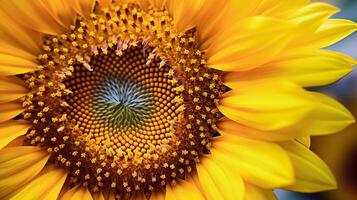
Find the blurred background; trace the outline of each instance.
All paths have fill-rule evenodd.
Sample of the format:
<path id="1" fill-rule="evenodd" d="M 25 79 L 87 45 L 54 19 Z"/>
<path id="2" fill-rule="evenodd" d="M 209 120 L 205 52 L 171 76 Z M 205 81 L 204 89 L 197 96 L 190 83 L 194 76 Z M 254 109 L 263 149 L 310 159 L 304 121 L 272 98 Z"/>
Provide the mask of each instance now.
<path id="1" fill-rule="evenodd" d="M 312 138 L 312 149 L 329 165 L 336 177 L 338 185 L 338 190 L 316 194 L 299 194 L 281 190 L 276 191 L 279 200 L 357 200 L 357 124 L 351 126 L 339 133 L 334 135 Z M 357 120 L 357 67 L 351 74 L 331 86 L 321 88 L 317 89 L 336 98 L 346 106 L 354 115 Z M 357 0 L 316 0 L 330 3 L 339 7 L 342 11 L 333 17 L 339 18 L 350 19 L 357 22 Z M 335 45 L 328 48 L 329 49 L 345 53 L 357 59 L 357 33 L 354 34 Z"/>

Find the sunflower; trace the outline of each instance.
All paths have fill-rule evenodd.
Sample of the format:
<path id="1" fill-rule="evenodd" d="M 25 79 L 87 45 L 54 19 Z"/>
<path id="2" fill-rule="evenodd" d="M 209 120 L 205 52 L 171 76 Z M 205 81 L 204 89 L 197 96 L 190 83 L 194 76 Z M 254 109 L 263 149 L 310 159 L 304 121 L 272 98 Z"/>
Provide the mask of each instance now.
<path id="1" fill-rule="evenodd" d="M 328 134 L 341 130 L 354 121 L 350 113 L 336 101 L 322 94 L 309 91 L 304 88 L 331 84 L 351 71 L 356 62 L 353 58 L 339 53 L 320 49 L 338 41 L 355 31 L 357 27 L 352 21 L 328 18 L 339 10 L 328 4 L 310 2 L 306 0 L 166 0 L 116 1 L 104 0 L 14 0 L 1 2 L 0 44 L 0 199 L 219 199 L 246 200 L 275 199 L 272 189 L 281 188 L 304 192 L 312 192 L 333 189 L 337 185 L 326 164 L 308 149 L 310 136 Z"/>

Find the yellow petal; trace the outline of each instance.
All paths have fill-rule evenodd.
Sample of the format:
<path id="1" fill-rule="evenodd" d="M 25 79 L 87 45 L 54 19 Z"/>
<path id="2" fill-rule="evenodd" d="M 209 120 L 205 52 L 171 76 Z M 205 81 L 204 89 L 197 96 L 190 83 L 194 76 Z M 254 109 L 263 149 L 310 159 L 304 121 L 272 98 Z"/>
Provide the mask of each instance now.
<path id="1" fill-rule="evenodd" d="M 112 1 L 113 0 L 98 0 L 99 4 L 104 7 L 109 7 L 111 5 Z"/>
<path id="2" fill-rule="evenodd" d="M 24 143 L 26 138 L 23 134 L 23 136 L 20 136 L 16 138 L 7 144 L 4 148 L 13 147 L 24 146 Z"/>
<path id="3" fill-rule="evenodd" d="M 0 41 L 0 54 L 8 55 L 23 58 L 21 59 L 25 59 L 33 63 L 36 63 L 36 56 L 34 56 L 39 54 L 34 54 L 23 49 L 22 48 L 20 45 L 16 44 L 11 44 L 10 42 L 4 41 Z M 5 70 L 1 70 L 0 73 L 0 74 L 4 74 L 1 71 L 7 71 Z"/>
<path id="4" fill-rule="evenodd" d="M 0 9 L 0 19 L 1 17 L 0 26 L 0 41 L 1 45 L 0 48 L 0 52 L 3 53 L 21 57 L 28 58 L 32 58 L 40 53 L 40 48 L 39 48 L 42 38 L 41 34 L 33 30 L 20 25 L 8 16 L 5 12 Z"/>
<path id="5" fill-rule="evenodd" d="M 68 28 L 69 26 L 74 24 L 76 16 L 75 17 L 76 14 L 69 4 L 65 1 L 67 0 L 41 0 L 45 7 L 48 11 L 51 16 L 62 26 L 65 28 Z"/>
<path id="6" fill-rule="evenodd" d="M 329 190 L 336 188 L 336 182 L 333 175 L 329 169 L 323 161 L 316 155 L 303 145 L 297 142 L 287 142 L 282 144 L 282 146 L 288 153 L 293 165 L 295 174 L 295 181 L 293 185 L 286 187 L 286 189 L 302 192 L 315 192 Z"/>
<path id="7" fill-rule="evenodd" d="M 29 91 L 22 80 L 14 76 L 6 77 L 1 77 L 0 75 L 0 103 L 4 103 L 18 99 L 26 95 Z"/>
<path id="8" fill-rule="evenodd" d="M 200 20 L 199 15 L 203 12 L 207 12 L 207 7 L 212 6 L 213 1 L 207 0 L 194 0 L 196 1 L 188 0 L 173 0 L 169 1 L 168 6 L 169 11 L 172 15 L 173 20 L 176 27 L 179 31 L 183 32 L 189 29 L 195 27 L 198 23 L 199 25 L 199 21 L 202 21 L 202 17 Z M 219 2 L 218 3 L 219 5 L 223 5 Z"/>
<path id="9" fill-rule="evenodd" d="M 286 15 L 291 15 L 292 11 L 299 10 L 304 6 L 308 5 L 310 1 L 308 0 L 292 0 L 288 1 L 284 0 L 260 0 L 260 2 L 259 6 L 255 11 L 254 13 L 256 14 L 269 16 L 280 17 L 286 17 Z"/>
<path id="10" fill-rule="evenodd" d="M 69 190 L 63 195 L 61 199 L 64 200 L 93 200 L 93 199 L 88 189 L 88 188 L 77 185 L 77 186 Z"/>
<path id="11" fill-rule="evenodd" d="M 56 166 L 51 165 L 44 168 L 39 175 L 35 178 L 29 183 L 24 186 L 24 187 L 17 191 L 15 195 L 10 198 L 13 200 L 20 200 L 31 199 L 35 200 L 39 199 L 44 200 L 55 200 L 58 196 L 66 179 L 67 175 L 66 171 Z"/>
<path id="12" fill-rule="evenodd" d="M 73 9 L 79 14 L 85 17 L 89 17 L 89 16 L 93 10 L 96 2 L 96 0 L 65 0 L 67 3 L 68 4 L 72 6 L 72 10 Z"/>
<path id="13" fill-rule="evenodd" d="M 38 147 L 22 146 L 20 147 L 14 147 L 4 148 L 0 150 L 0 199 L 3 199 L 10 194 L 14 192 L 22 186 L 30 182 L 43 168 L 49 158 L 49 154 Z"/>
<path id="14" fill-rule="evenodd" d="M 38 65 L 34 62 L 25 58 L 22 58 L 20 57 L 7 54 L 4 54 L 0 53 L 0 74 L 3 75 L 14 75 L 21 74 L 29 72 L 34 71 L 36 70 Z"/>
<path id="15" fill-rule="evenodd" d="M 251 1 L 243 0 L 223 0 L 221 1 L 209 0 L 204 3 L 205 7 L 206 8 L 202 8 L 202 12 L 201 16 L 195 19 L 195 23 L 198 30 L 199 37 L 202 49 L 205 49 L 211 45 L 218 42 L 214 37 L 218 34 L 222 32 L 222 30 L 230 29 L 237 26 L 235 24 L 241 20 L 250 16 L 254 16 L 254 11 L 258 8 L 261 3 L 261 0 L 249 0 Z"/>
<path id="16" fill-rule="evenodd" d="M 309 33 L 309 31 L 314 31 L 327 19 L 334 14 L 340 11 L 338 8 L 329 4 L 325 3 L 317 2 L 319 3 L 312 3 L 300 9 L 299 9 L 290 16 L 290 19 L 295 23 L 299 24 L 299 26 L 304 29 L 301 29 L 302 33 Z"/>
<path id="17" fill-rule="evenodd" d="M 168 200 L 185 200 L 189 199 L 196 200 L 203 200 L 205 199 L 203 195 L 195 185 L 193 182 L 185 181 L 186 180 L 182 180 L 177 183 L 177 184 L 170 186 L 172 185 L 167 185 L 166 190 L 166 194 L 165 199 Z"/>
<path id="18" fill-rule="evenodd" d="M 255 68 L 268 62 L 280 53 L 286 46 L 292 37 L 293 32 L 296 31 L 294 25 L 284 20 L 280 20 L 273 18 L 258 16 L 256 16 L 240 21 L 213 37 L 214 43 L 207 49 L 208 63 L 209 66 L 216 69 L 226 71 L 243 71 Z"/>
<path id="19" fill-rule="evenodd" d="M 221 99 L 218 106 L 219 110 L 227 117 L 241 124 L 261 130 L 270 131 L 286 128 L 300 122 L 309 114 L 315 105 L 314 98 L 307 92 L 295 84 L 282 80 L 266 80 L 226 83 L 229 87 L 233 88 L 233 90 L 222 95 Z"/>
<path id="20" fill-rule="evenodd" d="M 357 30 L 357 24 L 354 22 L 348 20 L 340 19 L 329 19 L 318 28 L 313 34 L 307 35 L 306 35 L 298 42 L 294 43 L 300 46 L 319 48 L 323 48 L 331 45 L 343 39 Z"/>
<path id="21" fill-rule="evenodd" d="M 242 179 L 240 175 L 231 173 L 226 169 L 220 166 L 215 162 L 211 156 L 202 158 L 202 163 L 197 165 L 197 171 L 199 179 L 205 194 L 208 199 L 223 200 L 238 200 L 243 199 L 244 195 L 244 184 Z"/>
<path id="22" fill-rule="evenodd" d="M 278 59 L 258 68 L 244 72 L 234 72 L 230 73 L 225 76 L 225 81 L 231 82 L 232 81 L 253 80 L 255 79 L 279 77 L 291 80 L 305 87 L 318 86 L 329 84 L 334 82 L 353 70 L 353 66 L 357 63 L 354 59 L 346 55 L 339 53 L 326 50 L 311 50 L 303 48 L 301 49 L 293 49 L 281 54 Z"/>
<path id="23" fill-rule="evenodd" d="M 2 2 L 1 7 L 2 10 L 12 17 L 13 20 L 22 25 L 26 27 L 37 31 L 43 33 L 51 34 L 55 35 L 60 33 L 64 31 L 63 27 L 49 14 L 44 4 L 39 0 L 17 0 L 15 1 L 6 1 Z"/>
<path id="24" fill-rule="evenodd" d="M 281 129 L 277 131 L 263 131 L 245 126 L 245 125 L 241 124 L 227 118 L 223 118 L 219 120 L 220 121 L 216 124 L 220 134 L 224 136 L 225 135 L 230 135 L 228 134 L 237 135 L 242 137 L 246 137 L 252 139 L 270 141 L 274 142 L 279 141 L 283 141 L 292 140 L 296 138 L 297 137 L 301 137 L 308 134 L 308 133 L 301 131 L 301 129 L 305 130 L 304 125 L 300 124 L 296 126 L 290 127 L 286 129 Z"/>
<path id="25" fill-rule="evenodd" d="M 271 190 L 265 190 L 261 188 L 252 185 L 248 185 L 247 183 L 245 193 L 245 200 L 275 200 L 277 199 L 275 196 L 274 192 Z"/>
<path id="26" fill-rule="evenodd" d="M 4 147 L 8 144 L 13 140 L 18 137 L 25 134 L 27 131 L 31 126 L 27 121 L 21 120 L 12 120 L 1 123 L 0 124 L 0 149 Z"/>
<path id="27" fill-rule="evenodd" d="M 290 15 L 294 11 L 308 4 L 310 0 L 292 0 L 288 1 L 284 0 L 230 0 L 226 1 L 206 0 L 205 5 L 195 19 L 195 23 L 197 28 L 202 49 L 205 49 L 213 43 L 217 42 L 212 37 L 226 29 L 232 28 L 235 24 L 244 19 L 253 16 L 280 17 L 285 17 Z M 240 33 L 236 32 L 238 34 Z"/>
<path id="28" fill-rule="evenodd" d="M 335 133 L 343 129 L 349 125 L 355 122 L 353 115 L 342 105 L 335 100 L 323 94 L 315 92 L 311 92 L 316 98 L 319 102 L 316 107 L 312 115 L 306 123 L 310 124 L 309 125 L 310 135 L 324 135 L 328 134 Z"/>
<path id="29" fill-rule="evenodd" d="M 289 185 L 293 182 L 293 170 L 288 156 L 285 152 L 279 145 L 272 143 L 259 141 L 248 139 L 233 135 L 224 135 L 213 141 L 212 158 L 226 169 L 232 171 L 232 173 L 239 174 L 248 182 L 263 188 L 274 188 Z"/>
<path id="30" fill-rule="evenodd" d="M 303 137 L 296 138 L 296 142 L 297 141 L 305 146 L 305 147 L 310 148 L 311 144 L 311 137 L 309 136 L 301 136 Z"/>
<path id="31" fill-rule="evenodd" d="M 0 103 L 0 123 L 11 119 L 22 113 L 24 110 L 24 109 L 21 104 L 22 103 L 16 102 L 9 102 L 5 103 Z"/>

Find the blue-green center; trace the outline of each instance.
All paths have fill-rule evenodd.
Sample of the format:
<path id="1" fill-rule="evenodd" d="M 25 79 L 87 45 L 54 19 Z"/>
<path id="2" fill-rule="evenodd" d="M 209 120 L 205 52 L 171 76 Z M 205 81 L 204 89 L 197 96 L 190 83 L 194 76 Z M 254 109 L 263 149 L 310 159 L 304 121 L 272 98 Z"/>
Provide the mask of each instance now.
<path id="1" fill-rule="evenodd" d="M 97 117 L 104 123 L 110 127 L 116 128 L 125 129 L 139 125 L 143 123 L 150 116 L 153 104 L 152 94 L 141 86 L 136 81 L 131 79 L 127 77 L 104 77 L 102 83 L 96 90 L 94 97 L 94 108 L 95 116 Z"/>

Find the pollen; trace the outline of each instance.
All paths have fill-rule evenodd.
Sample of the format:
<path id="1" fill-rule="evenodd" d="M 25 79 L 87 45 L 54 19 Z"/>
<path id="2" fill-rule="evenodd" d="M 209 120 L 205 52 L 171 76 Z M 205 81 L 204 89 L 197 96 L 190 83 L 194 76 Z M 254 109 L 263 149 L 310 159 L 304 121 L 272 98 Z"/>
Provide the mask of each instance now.
<path id="1" fill-rule="evenodd" d="M 184 178 L 190 174 L 202 155 L 209 153 L 210 140 L 216 135 L 215 122 L 223 116 L 216 109 L 217 98 L 227 89 L 222 85 L 221 72 L 206 67 L 204 53 L 198 50 L 196 29 L 192 29 L 182 33 L 177 32 L 167 11 L 155 9 L 143 10 L 136 4 L 124 4 L 101 10 L 98 6 L 88 19 L 80 18 L 70 31 L 59 36 L 44 36 L 43 53 L 38 57 L 41 67 L 35 72 L 24 75 L 24 79 L 34 92 L 23 99 L 24 117 L 34 124 L 27 134 L 27 140 L 33 145 L 40 146 L 51 152 L 51 162 L 70 171 L 71 185 L 82 184 L 94 191 L 111 189 L 118 196 L 132 195 L 136 191 L 142 191 L 149 196 L 152 191 L 164 189 L 167 183 L 174 183 L 176 178 Z"/>

